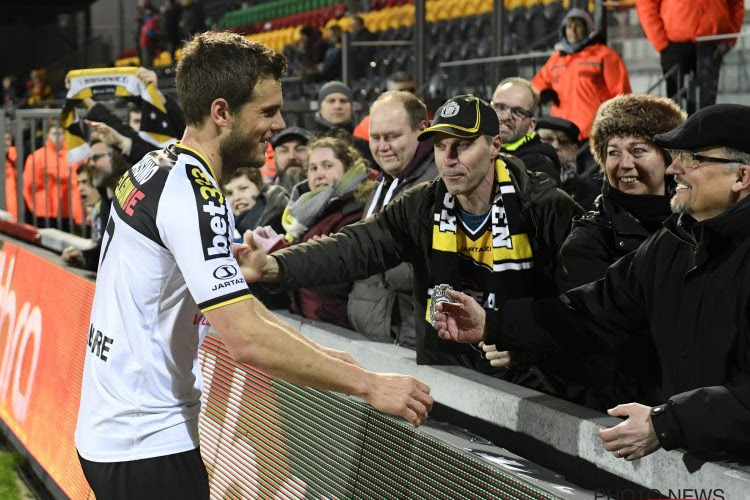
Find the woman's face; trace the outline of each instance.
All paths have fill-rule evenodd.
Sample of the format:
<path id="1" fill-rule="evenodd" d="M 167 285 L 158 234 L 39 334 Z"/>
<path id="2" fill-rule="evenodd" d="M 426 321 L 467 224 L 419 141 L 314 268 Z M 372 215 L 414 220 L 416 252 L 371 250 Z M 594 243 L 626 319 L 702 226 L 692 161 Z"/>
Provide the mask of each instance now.
<path id="1" fill-rule="evenodd" d="M 333 150 L 327 147 L 321 147 L 310 150 L 307 173 L 308 179 L 308 184 L 311 190 L 332 185 L 343 178 L 345 171 L 344 165 L 334 154 Z"/>
<path id="2" fill-rule="evenodd" d="M 639 195 L 647 194 L 658 195 L 665 195 L 665 173 L 667 165 L 660 149 L 651 142 L 639 137 L 626 136 L 624 137 L 613 137 L 609 140 L 606 152 L 605 171 L 609 184 L 616 189 L 628 194 Z"/>

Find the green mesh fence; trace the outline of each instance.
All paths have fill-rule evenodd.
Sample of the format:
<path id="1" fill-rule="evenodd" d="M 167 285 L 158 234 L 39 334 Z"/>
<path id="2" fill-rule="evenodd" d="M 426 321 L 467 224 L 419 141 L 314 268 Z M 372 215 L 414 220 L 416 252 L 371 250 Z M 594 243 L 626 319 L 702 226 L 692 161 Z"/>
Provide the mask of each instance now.
<path id="1" fill-rule="evenodd" d="M 298 387 L 269 377 L 254 368 L 232 362 L 219 339 L 209 336 L 200 351 L 205 385 L 203 408 L 200 424 L 202 452 L 211 477 L 212 498 L 227 499 L 259 498 L 264 499 L 502 499 L 515 500 L 552 499 L 556 497 L 463 452 L 402 422 L 380 413 L 367 405 L 338 394 Z"/>

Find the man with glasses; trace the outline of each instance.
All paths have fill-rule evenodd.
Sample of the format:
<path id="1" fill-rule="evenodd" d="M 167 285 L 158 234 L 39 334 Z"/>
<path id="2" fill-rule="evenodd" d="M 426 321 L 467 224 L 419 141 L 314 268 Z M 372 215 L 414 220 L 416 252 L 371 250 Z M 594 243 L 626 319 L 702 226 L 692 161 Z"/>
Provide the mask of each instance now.
<path id="1" fill-rule="evenodd" d="M 503 80 L 499 83 L 492 97 L 492 106 L 498 117 L 500 125 L 500 136 L 502 140 L 502 147 L 501 151 L 516 156 L 521 159 L 529 171 L 542 172 L 548 175 L 559 185 L 561 181 L 560 176 L 560 164 L 557 154 L 554 149 L 541 141 L 535 129 L 538 98 L 529 81 L 516 77 L 511 77 Z"/>
<path id="2" fill-rule="evenodd" d="M 575 353 L 606 350 L 637 364 L 650 382 L 637 401 L 615 406 L 608 414 L 627 419 L 612 428 L 598 431 L 607 451 L 627 460 L 636 460 L 660 448 L 747 456 L 750 452 L 750 262 L 750 147 L 745 130 L 750 118 L 750 106 L 720 104 L 701 109 L 673 131 L 654 136 L 654 144 L 672 150 L 672 161 L 666 172 L 675 176 L 677 190 L 671 201 L 673 216 L 635 251 L 612 265 L 603 279 L 572 290 L 558 298 L 538 300 L 523 299 L 506 302 L 500 311 L 486 313 L 467 295 L 448 293 L 461 304 L 456 308 L 445 305 L 437 315 L 436 322 L 441 338 L 466 342 L 484 341 L 504 350 L 559 351 L 563 347 Z M 506 353 L 495 364 L 504 365 L 514 358 Z"/>

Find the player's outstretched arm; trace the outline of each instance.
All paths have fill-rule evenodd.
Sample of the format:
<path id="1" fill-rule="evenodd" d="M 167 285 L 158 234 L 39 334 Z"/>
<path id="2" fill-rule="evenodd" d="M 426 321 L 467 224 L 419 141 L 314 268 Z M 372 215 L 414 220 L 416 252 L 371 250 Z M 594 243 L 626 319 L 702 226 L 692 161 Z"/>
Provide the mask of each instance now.
<path id="1" fill-rule="evenodd" d="M 340 356 L 332 356 L 329 351 L 309 340 L 270 312 L 257 300 L 249 299 L 207 311 L 206 317 L 219 334 L 235 360 L 250 364 L 272 375 L 296 384 L 327 390 L 332 390 L 360 397 L 379 410 L 402 417 L 416 426 L 425 421 L 433 403 L 429 387 L 413 377 L 399 374 L 384 374 L 368 371 Z"/>

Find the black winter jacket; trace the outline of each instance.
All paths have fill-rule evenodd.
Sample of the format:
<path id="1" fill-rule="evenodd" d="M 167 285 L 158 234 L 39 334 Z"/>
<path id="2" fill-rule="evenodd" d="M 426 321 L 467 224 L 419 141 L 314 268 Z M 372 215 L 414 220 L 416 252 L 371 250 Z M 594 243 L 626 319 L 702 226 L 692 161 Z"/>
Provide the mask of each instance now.
<path id="1" fill-rule="evenodd" d="M 555 150 L 549 145 L 542 142 L 538 135 L 533 135 L 522 144 L 512 151 L 502 148 L 504 153 L 513 155 L 521 159 L 526 167 L 529 171 L 546 173 L 559 187 L 561 183 L 560 173 L 561 169 L 559 158 Z"/>
<path id="2" fill-rule="evenodd" d="M 671 217 L 663 229 L 654 234 L 635 251 L 616 262 L 607 272 L 604 279 L 572 290 L 558 298 L 537 300 L 521 299 L 509 301 L 497 316 L 488 318 L 488 333 L 498 336 L 487 340 L 507 349 L 523 349 L 540 352 L 562 345 L 575 346 L 582 351 L 631 352 L 636 345 L 640 357 L 630 359 L 630 363 L 654 372 L 651 377 L 652 399 L 643 403 L 660 405 L 651 419 L 659 441 L 665 449 L 681 448 L 696 452 L 721 452 L 750 456 L 750 264 L 750 198 L 745 198 L 719 216 L 700 222 L 685 214 Z"/>
<path id="3" fill-rule="evenodd" d="M 431 259 L 433 214 L 437 187 L 443 180 L 439 178 L 432 182 L 417 186 L 367 220 L 347 226 L 329 238 L 308 242 L 273 253 L 279 264 L 279 286 L 287 290 L 315 285 L 354 281 L 389 269 L 402 262 L 412 263 L 416 309 L 415 313 L 417 330 L 417 362 L 421 364 L 451 363 L 471 347 L 442 340 L 435 334 L 425 336 L 426 291 L 431 285 Z M 555 273 L 558 249 L 567 234 L 573 216 L 582 213 L 582 209 L 566 194 L 555 187 L 554 182 L 545 175 L 527 172 L 523 164 L 513 157 L 501 155 L 510 171 L 520 198 L 523 222 L 529 235 L 535 260 L 534 272 L 537 297 L 556 295 Z"/>
<path id="4" fill-rule="evenodd" d="M 620 258 L 637 249 L 652 233 L 635 216 L 609 196 L 608 192 L 613 189 L 608 184 L 603 187 L 603 193 L 595 201 L 595 211 L 587 213 L 573 220 L 571 231 L 560 250 L 558 273 L 558 288 L 562 292 L 602 278 L 610 265 Z M 664 201 L 664 215 L 658 220 L 665 220 L 669 214 L 668 204 Z M 648 197 L 657 202 L 656 197 Z"/>

